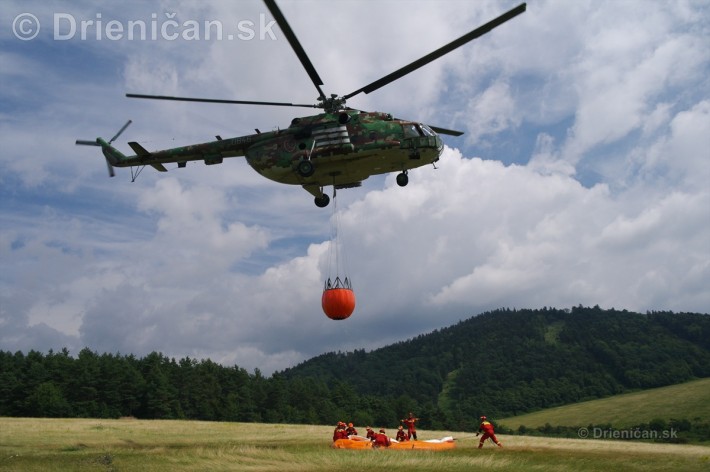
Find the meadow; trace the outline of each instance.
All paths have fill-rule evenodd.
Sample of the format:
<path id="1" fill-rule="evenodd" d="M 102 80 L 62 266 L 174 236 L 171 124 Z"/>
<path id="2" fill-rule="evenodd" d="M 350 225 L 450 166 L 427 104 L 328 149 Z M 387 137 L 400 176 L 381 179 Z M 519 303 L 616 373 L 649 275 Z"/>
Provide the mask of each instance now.
<path id="1" fill-rule="evenodd" d="M 611 397 L 572 404 L 499 420 L 498 423 L 515 430 L 521 425 L 531 428 L 543 426 L 547 423 L 554 426 L 585 426 L 591 424 L 610 424 L 617 428 L 629 427 L 650 421 L 657 418 L 668 422 L 671 418 L 693 420 L 697 418 L 706 421 L 710 420 L 710 377 L 680 384 L 617 395 Z"/>
<path id="2" fill-rule="evenodd" d="M 322 426 L 159 420 L 120 419 L 116 420 L 73 419 L 0 418 L 0 471 L 179 471 L 207 470 L 212 471 L 330 471 L 337 470 L 360 471 L 468 471 L 478 469 L 513 471 L 555 470 L 594 471 L 627 470 L 660 471 L 665 470 L 710 471 L 710 447 L 705 446 L 600 440 L 559 439 L 519 436 L 499 436 L 506 447 L 499 449 L 489 443 L 481 450 L 477 449 L 478 438 L 471 434 L 445 431 L 419 431 L 420 439 L 438 438 L 448 435 L 457 437 L 457 448 L 449 451 L 338 450 L 331 448 L 332 426 Z"/>

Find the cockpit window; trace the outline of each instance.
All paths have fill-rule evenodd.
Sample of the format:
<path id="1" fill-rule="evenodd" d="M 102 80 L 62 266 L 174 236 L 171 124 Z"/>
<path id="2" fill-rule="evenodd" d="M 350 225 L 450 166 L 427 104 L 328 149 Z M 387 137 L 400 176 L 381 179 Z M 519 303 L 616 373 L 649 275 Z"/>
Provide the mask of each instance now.
<path id="1" fill-rule="evenodd" d="M 405 124 L 404 126 L 403 124 L 404 134 L 406 138 L 410 138 L 419 137 L 420 133 L 417 129 L 417 127 L 413 124 Z"/>
<path id="2" fill-rule="evenodd" d="M 420 124 L 420 126 L 425 136 L 435 136 L 436 134 L 430 127 L 424 124 Z"/>
<path id="3" fill-rule="evenodd" d="M 404 132 L 405 138 L 426 137 L 431 137 L 436 136 L 436 133 L 428 126 L 424 124 L 418 123 L 409 123 L 403 125 Z"/>

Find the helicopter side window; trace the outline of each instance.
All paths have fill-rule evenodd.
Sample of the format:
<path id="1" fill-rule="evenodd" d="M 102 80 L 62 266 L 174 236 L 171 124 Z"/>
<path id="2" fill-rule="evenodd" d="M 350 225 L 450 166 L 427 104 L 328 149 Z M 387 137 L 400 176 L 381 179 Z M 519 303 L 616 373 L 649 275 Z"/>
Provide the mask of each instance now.
<path id="1" fill-rule="evenodd" d="M 405 138 L 410 138 L 419 137 L 420 133 L 417 128 L 414 124 L 404 124 L 403 127 Z"/>

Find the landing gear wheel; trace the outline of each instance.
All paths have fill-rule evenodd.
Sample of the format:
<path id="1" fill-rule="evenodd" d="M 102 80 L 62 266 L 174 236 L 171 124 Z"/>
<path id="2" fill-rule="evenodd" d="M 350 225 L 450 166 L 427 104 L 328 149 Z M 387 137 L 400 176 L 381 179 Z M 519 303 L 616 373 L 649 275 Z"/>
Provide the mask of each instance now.
<path id="1" fill-rule="evenodd" d="M 298 163 L 297 168 L 297 172 L 303 177 L 309 177 L 313 175 L 315 170 L 313 163 L 310 161 L 305 161 L 305 160 Z"/>
<path id="2" fill-rule="evenodd" d="M 314 200 L 316 206 L 320 208 L 324 208 L 324 207 L 328 206 L 329 202 L 330 202 L 330 198 L 327 194 L 323 193 L 320 197 L 316 197 Z"/>
<path id="3" fill-rule="evenodd" d="M 403 173 L 398 174 L 396 178 L 397 184 L 401 187 L 405 187 L 408 183 L 408 176 L 406 172 L 401 172 Z"/>

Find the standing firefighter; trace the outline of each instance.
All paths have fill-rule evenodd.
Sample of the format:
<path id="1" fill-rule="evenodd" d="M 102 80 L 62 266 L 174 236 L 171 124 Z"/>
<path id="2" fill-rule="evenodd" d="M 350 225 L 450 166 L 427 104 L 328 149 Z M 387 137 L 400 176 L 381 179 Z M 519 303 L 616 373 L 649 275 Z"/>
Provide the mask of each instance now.
<path id="1" fill-rule="evenodd" d="M 420 419 L 413 416 L 413 412 L 409 412 L 408 417 L 400 421 L 406 426 L 407 430 L 407 435 L 408 439 L 414 438 L 414 440 L 417 440 L 417 436 L 415 423 Z"/>
<path id="2" fill-rule="evenodd" d="M 478 449 L 482 448 L 484 443 L 486 439 L 491 438 L 494 443 L 499 447 L 503 447 L 499 440 L 496 437 L 494 433 L 494 425 L 487 420 L 486 416 L 481 416 L 480 419 L 481 421 L 478 432 L 476 435 L 477 437 L 480 433 L 484 433 L 479 442 Z"/>

